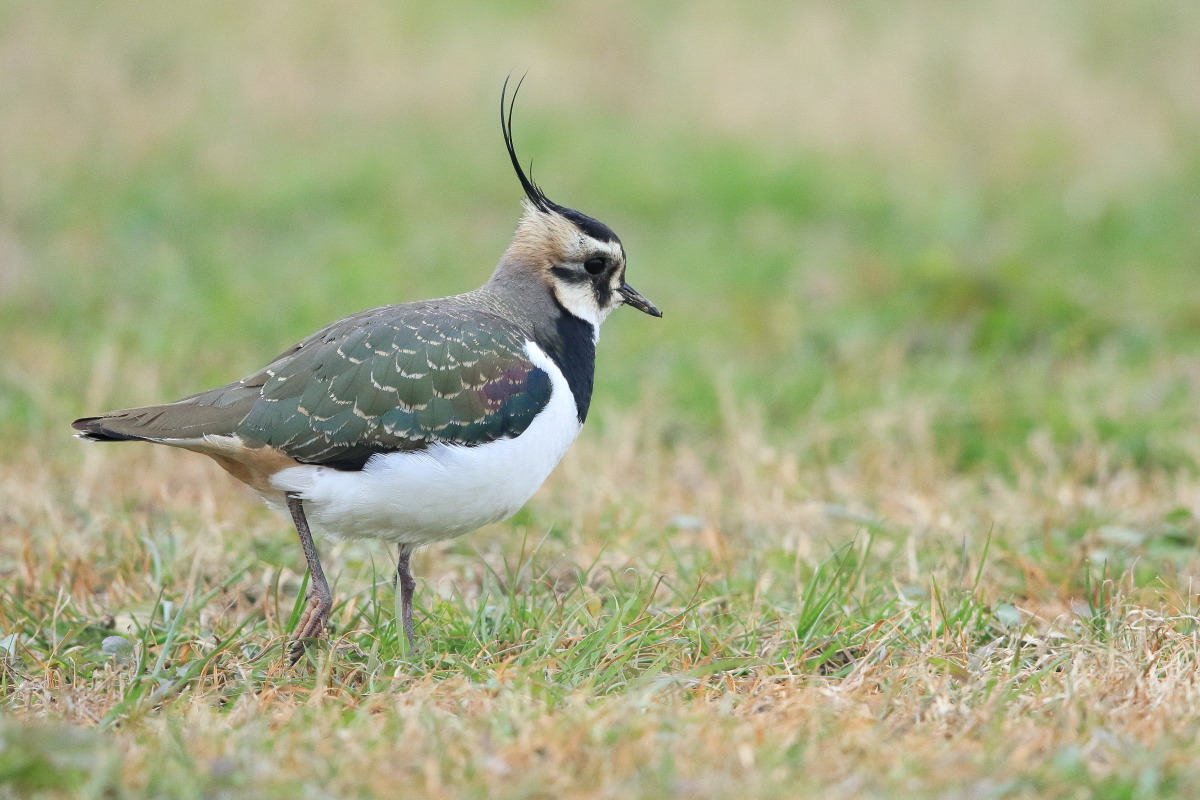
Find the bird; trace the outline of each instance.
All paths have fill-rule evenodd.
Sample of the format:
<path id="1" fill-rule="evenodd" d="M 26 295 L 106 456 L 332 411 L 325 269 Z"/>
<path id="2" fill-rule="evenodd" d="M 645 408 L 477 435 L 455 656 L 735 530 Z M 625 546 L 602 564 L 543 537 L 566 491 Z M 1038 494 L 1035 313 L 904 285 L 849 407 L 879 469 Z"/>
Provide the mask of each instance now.
<path id="1" fill-rule="evenodd" d="M 622 304 L 659 318 L 663 313 L 626 281 L 626 253 L 620 238 L 602 221 L 551 201 L 520 164 L 513 141 L 513 118 L 520 81 L 507 101 L 508 79 L 501 89 L 500 118 L 505 148 L 525 197 L 516 230 L 488 280 L 477 289 L 449 297 L 384 306 L 357 313 L 330 324 L 283 351 L 266 366 L 237 381 L 174 402 L 113 411 L 72 421 L 77 438 L 95 442 L 144 441 L 202 453 L 292 517 L 310 574 L 306 604 L 286 651 L 293 666 L 327 628 L 334 601 L 313 538 L 313 530 L 335 540 L 379 539 L 397 546 L 393 583 L 400 591 L 402 623 L 409 646 L 414 648 L 412 551 L 417 547 L 457 537 L 512 516 L 533 496 L 579 434 L 591 405 L 600 325 Z"/>

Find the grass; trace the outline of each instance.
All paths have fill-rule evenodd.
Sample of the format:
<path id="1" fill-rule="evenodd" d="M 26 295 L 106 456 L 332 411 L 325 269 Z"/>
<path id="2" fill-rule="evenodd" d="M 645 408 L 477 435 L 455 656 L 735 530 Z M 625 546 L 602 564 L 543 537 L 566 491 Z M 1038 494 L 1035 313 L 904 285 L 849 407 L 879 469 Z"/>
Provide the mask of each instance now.
<path id="1" fill-rule="evenodd" d="M 127 0 L 86 11 L 64 3 L 0 4 L 0 676 L 0 796 L 359 797 L 408 793 L 436 797 L 1188 797 L 1200 774 L 1196 579 L 1200 574 L 1200 315 L 1200 154 L 1198 13 L 1191 4 L 1046 3 L 742 5 L 472 6 L 470 30 L 455 9 L 370 3 L 163 7 Z M 242 375 L 317 326 L 362 307 L 465 290 L 480 282 L 508 240 L 519 206 L 495 128 L 499 83 L 527 67 L 516 140 L 551 197 L 600 217 L 624 237 L 632 282 L 668 314 L 661 322 L 622 312 L 605 325 L 592 416 L 580 440 L 538 496 L 512 520 L 416 555 L 418 648 L 397 635 L 390 555 L 382 546 L 320 543 L 337 596 L 331 640 L 291 670 L 279 662 L 305 586 L 304 563 L 289 527 L 203 458 L 142 446 L 83 447 L 65 426 L 76 415 L 184 395 Z"/>

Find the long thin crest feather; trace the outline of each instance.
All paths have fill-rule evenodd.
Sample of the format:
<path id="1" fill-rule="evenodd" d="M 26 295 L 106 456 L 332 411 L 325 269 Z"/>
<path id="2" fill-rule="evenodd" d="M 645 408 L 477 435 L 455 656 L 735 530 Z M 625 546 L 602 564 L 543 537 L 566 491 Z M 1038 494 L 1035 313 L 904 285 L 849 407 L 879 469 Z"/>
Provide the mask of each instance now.
<path id="1" fill-rule="evenodd" d="M 521 166 L 515 150 L 512 128 L 516 98 L 525 76 L 523 75 L 516 85 L 511 99 L 507 105 L 507 115 L 505 99 L 511 74 L 506 79 L 502 88 L 501 102 L 500 106 L 502 129 L 507 150 L 513 167 L 519 179 L 526 196 L 533 205 L 540 210 L 548 213 L 557 207 L 527 175 Z"/>

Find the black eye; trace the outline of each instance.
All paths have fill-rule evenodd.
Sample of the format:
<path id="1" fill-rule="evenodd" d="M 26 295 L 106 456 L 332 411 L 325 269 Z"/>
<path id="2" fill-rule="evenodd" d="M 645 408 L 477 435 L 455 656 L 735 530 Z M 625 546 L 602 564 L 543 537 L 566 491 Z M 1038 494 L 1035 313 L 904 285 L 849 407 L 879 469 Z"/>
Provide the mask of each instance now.
<path id="1" fill-rule="evenodd" d="M 595 257 L 584 262 L 584 267 L 587 272 L 592 275 L 597 275 L 604 271 L 606 267 L 606 262 L 603 258 Z"/>

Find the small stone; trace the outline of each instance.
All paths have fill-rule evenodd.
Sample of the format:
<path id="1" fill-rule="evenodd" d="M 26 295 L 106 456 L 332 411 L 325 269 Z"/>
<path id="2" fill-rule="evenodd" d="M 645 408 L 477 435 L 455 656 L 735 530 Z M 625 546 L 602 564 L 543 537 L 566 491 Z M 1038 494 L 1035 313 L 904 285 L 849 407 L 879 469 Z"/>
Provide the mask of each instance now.
<path id="1" fill-rule="evenodd" d="M 15 633 L 0 638 L 0 663 L 11 661 L 15 662 L 17 655 L 17 651 L 19 644 L 19 635 Z"/>
<path id="2" fill-rule="evenodd" d="M 994 616 L 999 623 L 1006 627 L 1015 627 L 1021 623 L 1022 617 L 1021 611 L 1011 604 L 1005 603 L 1000 603 L 995 606 L 993 610 Z"/>
<path id="3" fill-rule="evenodd" d="M 102 642 L 102 652 L 107 655 L 112 657 L 118 664 L 123 665 L 132 660 L 134 649 L 133 645 L 124 636 L 114 635 L 105 638 Z"/>

